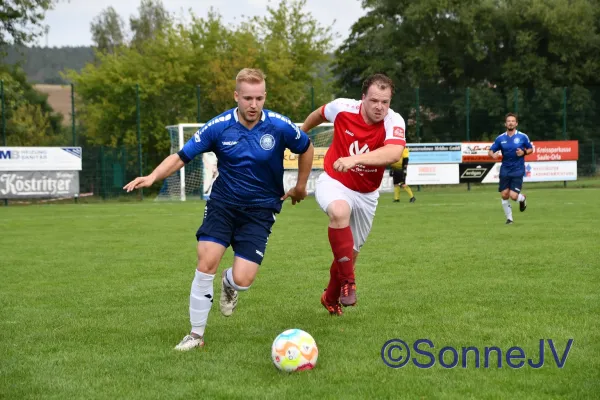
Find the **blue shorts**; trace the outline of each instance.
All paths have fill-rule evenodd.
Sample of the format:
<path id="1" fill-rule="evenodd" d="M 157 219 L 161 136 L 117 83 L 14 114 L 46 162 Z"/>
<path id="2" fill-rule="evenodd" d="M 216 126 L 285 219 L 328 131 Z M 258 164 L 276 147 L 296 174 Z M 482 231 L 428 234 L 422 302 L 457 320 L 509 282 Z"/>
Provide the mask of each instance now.
<path id="1" fill-rule="evenodd" d="M 509 189 L 514 192 L 519 193 L 521 192 L 523 181 L 523 177 L 512 177 L 508 176 L 502 177 L 502 175 L 499 179 L 499 192 Z"/>
<path id="2" fill-rule="evenodd" d="M 197 241 L 211 241 L 221 244 L 225 247 L 232 246 L 235 255 L 260 265 L 263 259 L 271 229 L 275 221 L 275 210 L 263 208 L 237 207 L 212 200 L 208 200 L 205 209 L 203 222 L 196 234 Z"/>

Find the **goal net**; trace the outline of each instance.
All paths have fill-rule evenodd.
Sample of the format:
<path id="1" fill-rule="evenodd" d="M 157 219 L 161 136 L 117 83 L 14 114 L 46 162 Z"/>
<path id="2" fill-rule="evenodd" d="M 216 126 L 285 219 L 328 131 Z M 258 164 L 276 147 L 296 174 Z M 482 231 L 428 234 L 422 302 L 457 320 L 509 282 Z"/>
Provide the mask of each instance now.
<path id="1" fill-rule="evenodd" d="M 180 170 L 164 180 L 157 199 L 162 200 L 179 200 L 184 201 L 189 198 L 200 199 L 205 199 L 209 194 L 213 183 L 217 175 L 217 165 L 215 153 L 208 152 L 197 157 Z M 171 154 L 178 152 L 184 145 L 204 124 L 202 123 L 183 123 L 175 125 L 166 126 L 169 136 L 171 145 L 170 150 Z M 324 123 L 309 132 L 308 133 L 314 146 L 326 148 L 330 146 L 333 136 L 333 123 Z M 301 126 L 302 122 L 295 125 Z"/>

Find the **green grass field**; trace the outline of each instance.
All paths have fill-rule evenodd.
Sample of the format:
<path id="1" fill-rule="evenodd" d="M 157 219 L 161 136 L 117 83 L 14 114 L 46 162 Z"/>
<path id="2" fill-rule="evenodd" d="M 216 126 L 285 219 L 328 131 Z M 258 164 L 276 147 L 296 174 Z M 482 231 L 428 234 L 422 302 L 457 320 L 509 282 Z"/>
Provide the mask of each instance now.
<path id="1" fill-rule="evenodd" d="M 515 224 L 506 227 L 498 194 L 491 186 L 471 191 L 427 190 L 417 193 L 417 203 L 409 205 L 405 192 L 399 205 L 391 202 L 391 194 L 382 195 L 371 236 L 362 251 L 357 268 L 359 305 L 340 318 L 330 317 L 318 301 L 327 281 L 331 255 L 327 239 L 327 220 L 312 197 L 296 207 L 286 204 L 275 225 L 261 270 L 251 290 L 240 295 L 239 307 L 231 318 L 221 317 L 216 301 L 209 319 L 204 350 L 180 353 L 171 350 L 189 329 L 188 310 L 189 290 L 195 267 L 195 232 L 203 216 L 203 202 L 171 203 L 115 203 L 18 206 L 0 207 L 0 399 L 72 399 L 349 398 L 488 398 L 493 399 L 598 398 L 600 391 L 600 189 L 528 189 L 528 208 L 525 213 L 514 212 Z M 471 358 L 466 368 L 445 369 L 438 361 L 430 369 L 420 369 L 411 363 L 400 369 L 387 368 L 380 356 L 383 343 L 397 337 L 409 343 L 425 337 L 435 343 L 434 355 L 441 347 L 497 346 L 505 351 L 514 345 L 524 348 L 527 358 L 539 360 L 539 339 L 553 339 L 560 357 L 569 338 L 575 339 L 563 369 L 557 367 L 550 348 L 546 347 L 544 367 L 511 369 L 504 359 L 500 370 L 494 354 L 489 368 L 476 368 Z M 314 335 L 320 351 L 317 369 L 289 375 L 276 370 L 270 360 L 271 342 L 286 328 L 301 328 Z M 231 250 L 227 252 L 218 272 L 232 263 Z M 413 354 L 423 363 L 429 359 Z"/>

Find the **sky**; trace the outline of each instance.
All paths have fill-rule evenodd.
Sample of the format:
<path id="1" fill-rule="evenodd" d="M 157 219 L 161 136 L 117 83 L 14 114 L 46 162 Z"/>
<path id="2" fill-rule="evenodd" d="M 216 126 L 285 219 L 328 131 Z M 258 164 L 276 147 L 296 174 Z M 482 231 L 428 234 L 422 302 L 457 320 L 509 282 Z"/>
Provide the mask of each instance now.
<path id="1" fill-rule="evenodd" d="M 138 14 L 137 10 L 140 4 L 140 0 L 61 0 L 54 9 L 48 11 L 44 22 L 49 28 L 48 34 L 38 40 L 38 45 L 54 47 L 75 46 L 87 46 L 92 45 L 90 25 L 93 19 L 111 5 L 123 19 L 128 27 L 129 16 Z M 274 8 L 279 4 L 279 0 L 162 0 L 163 4 L 168 11 L 173 12 L 177 16 L 185 16 L 187 10 L 192 9 L 195 15 L 206 18 L 208 10 L 212 7 L 221 14 L 225 23 L 236 23 L 240 21 L 242 16 L 265 16 L 267 4 Z M 360 0 L 307 0 L 305 8 L 324 27 L 333 25 L 333 31 L 338 33 L 339 37 L 334 40 L 334 46 L 338 47 L 349 34 L 352 24 L 367 12 L 362 8 Z"/>

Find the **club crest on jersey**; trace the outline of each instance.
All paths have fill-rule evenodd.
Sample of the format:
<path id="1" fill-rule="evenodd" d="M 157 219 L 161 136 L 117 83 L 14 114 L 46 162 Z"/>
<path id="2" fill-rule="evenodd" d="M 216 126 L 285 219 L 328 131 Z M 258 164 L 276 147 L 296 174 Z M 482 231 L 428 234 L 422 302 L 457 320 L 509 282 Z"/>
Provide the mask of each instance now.
<path id="1" fill-rule="evenodd" d="M 401 127 L 394 127 L 393 130 L 393 136 L 398 138 L 405 139 L 405 130 Z"/>
<path id="2" fill-rule="evenodd" d="M 520 143 L 520 139 L 519 138 L 515 138 L 514 141 L 515 145 L 516 144 Z"/>
<path id="3" fill-rule="evenodd" d="M 275 139 L 272 135 L 268 134 L 264 134 L 260 139 L 260 146 L 265 150 L 272 150 L 275 145 Z"/>
<path id="4" fill-rule="evenodd" d="M 368 153 L 370 150 L 367 144 L 365 144 L 361 149 L 360 145 L 358 141 L 354 141 L 350 146 L 349 148 L 349 152 L 351 156 L 354 156 L 358 154 Z"/>

